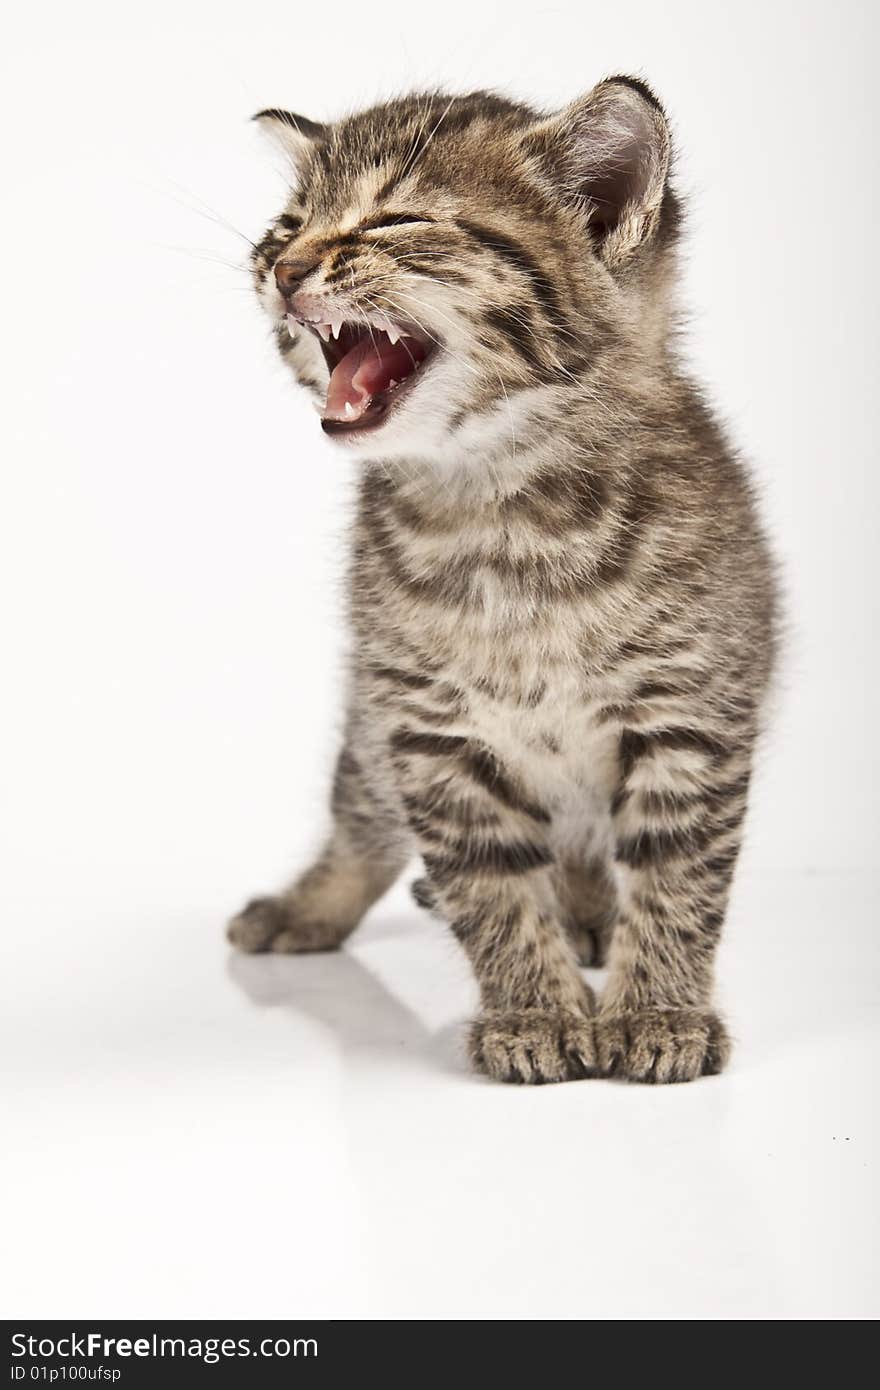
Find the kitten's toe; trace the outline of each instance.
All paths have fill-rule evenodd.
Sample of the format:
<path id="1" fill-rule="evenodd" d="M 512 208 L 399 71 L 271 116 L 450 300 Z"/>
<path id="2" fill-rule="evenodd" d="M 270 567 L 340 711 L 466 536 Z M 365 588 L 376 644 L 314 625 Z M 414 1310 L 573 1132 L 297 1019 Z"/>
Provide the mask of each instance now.
<path id="1" fill-rule="evenodd" d="M 228 940 L 242 952 L 255 953 L 269 950 L 273 940 L 286 927 L 286 915 L 279 899 L 268 897 L 252 899 L 240 913 L 229 921 L 226 932 Z"/>
<path id="2" fill-rule="evenodd" d="M 541 1084 L 580 1079 L 596 1074 L 596 1054 L 592 1020 L 585 1014 L 560 1013 L 536 1009 L 508 1012 L 487 1011 L 471 1024 L 468 1042 L 471 1059 L 475 1068 L 495 1080 L 531 1084 Z"/>
<path id="3" fill-rule="evenodd" d="M 719 1073 L 726 1063 L 730 1050 L 730 1041 L 723 1022 L 714 1012 L 706 1010 L 648 1010 L 600 1016 L 596 1021 L 595 1028 L 598 1067 L 601 1074 L 646 1083 L 670 1083 L 691 1081 L 701 1076 Z"/>
<path id="4" fill-rule="evenodd" d="M 295 904 L 280 898 L 265 897 L 252 900 L 227 926 L 227 937 L 232 944 L 244 952 L 302 953 L 337 949 L 348 932 L 332 923 L 306 919 L 297 913 Z"/>

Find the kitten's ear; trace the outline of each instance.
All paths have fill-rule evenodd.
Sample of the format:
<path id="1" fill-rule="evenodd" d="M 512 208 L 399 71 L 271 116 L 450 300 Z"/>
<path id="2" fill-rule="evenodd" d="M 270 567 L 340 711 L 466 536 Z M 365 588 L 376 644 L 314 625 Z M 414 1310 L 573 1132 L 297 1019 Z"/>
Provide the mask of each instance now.
<path id="1" fill-rule="evenodd" d="M 618 76 L 601 81 L 591 92 L 558 114 L 556 120 L 556 146 L 553 161 L 567 192 L 588 215 L 588 229 L 600 257 L 610 266 L 620 265 L 641 245 L 652 239 L 663 221 L 675 220 L 674 200 L 667 186 L 672 146 L 665 111 L 649 87 L 637 78 Z"/>
<path id="2" fill-rule="evenodd" d="M 327 127 L 285 110 L 273 108 L 261 111 L 252 118 L 288 155 L 298 176 L 302 174 L 314 153 L 316 147 L 327 140 L 329 132 Z"/>

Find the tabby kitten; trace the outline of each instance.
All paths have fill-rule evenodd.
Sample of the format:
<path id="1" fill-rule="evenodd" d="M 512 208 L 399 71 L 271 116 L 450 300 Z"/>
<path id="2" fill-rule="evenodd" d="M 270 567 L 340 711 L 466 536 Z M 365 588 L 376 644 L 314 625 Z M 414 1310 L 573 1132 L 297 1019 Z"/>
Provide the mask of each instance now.
<path id="1" fill-rule="evenodd" d="M 276 109 L 256 117 L 290 153 L 296 186 L 252 258 L 256 286 L 286 360 L 320 404 L 324 432 L 363 460 L 349 591 L 354 642 L 345 736 L 333 788 L 334 829 L 318 861 L 279 896 L 254 900 L 229 925 L 229 938 L 244 951 L 294 952 L 338 948 L 416 852 L 425 865 L 415 896 L 447 921 L 477 972 L 482 1008 L 468 1035 L 473 1065 L 497 1080 L 541 1082 L 610 1075 L 651 1082 L 685 1081 L 721 1069 L 729 1052 L 727 1033 L 712 1005 L 713 963 L 742 832 L 753 749 L 774 652 L 774 577 L 746 476 L 697 388 L 685 377 L 674 353 L 671 298 L 680 210 L 670 182 L 670 135 L 661 104 L 640 80 L 614 76 L 560 113 L 547 116 L 493 95 L 411 97 L 323 126 Z M 609 982 L 598 1004 L 579 967 L 606 963 Z"/>

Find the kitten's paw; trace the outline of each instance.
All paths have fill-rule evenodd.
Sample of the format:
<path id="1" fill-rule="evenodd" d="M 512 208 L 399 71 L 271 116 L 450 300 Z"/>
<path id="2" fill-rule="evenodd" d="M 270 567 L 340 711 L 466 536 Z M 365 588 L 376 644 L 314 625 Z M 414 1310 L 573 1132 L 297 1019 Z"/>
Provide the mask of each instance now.
<path id="1" fill-rule="evenodd" d="M 329 923 L 305 920 L 296 913 L 295 905 L 281 898 L 266 897 L 252 900 L 227 926 L 227 939 L 240 950 L 249 953 L 267 952 L 284 953 L 296 953 L 337 949 L 348 933 Z"/>
<path id="2" fill-rule="evenodd" d="M 509 1012 L 487 1011 L 474 1021 L 470 1028 L 468 1042 L 471 1059 L 475 1068 L 495 1080 L 520 1083 L 541 1084 L 580 1079 L 596 1074 L 597 1060 L 592 1019 L 585 1015 L 530 1009 Z"/>
<path id="3" fill-rule="evenodd" d="M 730 1041 L 723 1023 L 715 1012 L 698 1010 L 649 1010 L 601 1016 L 594 1022 L 598 1068 L 601 1074 L 646 1083 L 669 1083 L 690 1081 L 704 1075 L 716 1074 L 722 1070 L 729 1056 Z"/>

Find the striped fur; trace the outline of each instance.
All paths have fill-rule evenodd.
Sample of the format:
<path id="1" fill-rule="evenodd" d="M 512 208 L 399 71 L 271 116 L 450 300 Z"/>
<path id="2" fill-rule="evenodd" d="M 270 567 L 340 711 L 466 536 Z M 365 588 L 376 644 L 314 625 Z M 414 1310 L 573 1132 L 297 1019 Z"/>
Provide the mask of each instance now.
<path id="1" fill-rule="evenodd" d="M 292 369 L 306 387 L 323 397 L 328 371 L 314 334 L 288 335 L 272 271 L 284 259 L 310 264 L 309 292 L 352 319 L 378 311 L 416 324 L 438 345 L 419 382 L 381 428 L 343 440 L 364 459 L 348 592 L 354 642 L 346 733 L 333 792 L 334 830 L 320 860 L 280 896 L 251 903 L 230 925 L 230 938 L 243 950 L 295 951 L 338 947 L 415 853 L 425 863 L 417 900 L 443 916 L 473 964 L 483 1007 L 469 1034 L 473 1064 L 496 1079 L 536 1082 L 611 1074 L 644 1081 L 688 1080 L 723 1066 L 729 1042 L 712 1004 L 713 963 L 742 834 L 752 756 L 775 647 L 774 576 L 744 470 L 673 352 L 671 296 L 680 208 L 669 179 L 669 131 L 656 97 L 636 79 L 612 78 L 563 112 L 546 116 L 491 95 L 412 97 L 324 127 L 275 111 L 261 117 L 289 149 L 297 183 L 289 205 L 254 253 L 254 280 Z M 606 962 L 610 978 L 598 1003 L 578 967 Z"/>

